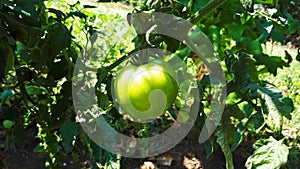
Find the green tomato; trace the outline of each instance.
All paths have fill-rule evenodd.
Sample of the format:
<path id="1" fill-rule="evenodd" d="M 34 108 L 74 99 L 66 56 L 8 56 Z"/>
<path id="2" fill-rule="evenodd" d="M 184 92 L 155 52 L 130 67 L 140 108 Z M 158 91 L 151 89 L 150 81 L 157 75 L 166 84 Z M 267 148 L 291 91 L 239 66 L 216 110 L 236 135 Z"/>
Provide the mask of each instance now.
<path id="1" fill-rule="evenodd" d="M 176 72 L 173 70 L 169 64 L 161 60 L 154 60 L 142 65 L 130 65 L 123 68 L 119 71 L 114 82 L 114 95 L 117 102 L 120 107 L 134 119 L 140 121 L 145 121 L 150 120 L 156 118 L 165 112 L 172 104 L 176 97 L 178 93 L 178 85 Z"/>

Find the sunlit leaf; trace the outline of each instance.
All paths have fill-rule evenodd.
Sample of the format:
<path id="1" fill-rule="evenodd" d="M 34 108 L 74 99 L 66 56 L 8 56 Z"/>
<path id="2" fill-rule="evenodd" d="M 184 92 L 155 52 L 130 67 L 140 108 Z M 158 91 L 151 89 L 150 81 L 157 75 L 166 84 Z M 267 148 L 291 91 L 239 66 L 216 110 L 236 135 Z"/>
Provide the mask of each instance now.
<path id="1" fill-rule="evenodd" d="M 276 140 L 272 137 L 268 138 L 270 139 L 265 140 L 264 145 L 259 146 L 261 147 L 256 147 L 256 149 L 254 153 L 248 158 L 246 163 L 245 165 L 247 169 L 272 169 L 278 169 L 286 163 L 288 159 L 289 150 L 287 146 L 283 144 L 283 140 L 278 141 Z"/>
<path id="2" fill-rule="evenodd" d="M 283 112 L 280 111 L 279 107 L 281 107 L 281 103 L 279 99 L 281 95 L 281 93 L 278 93 L 272 92 L 272 88 L 271 86 L 267 86 L 265 87 L 260 87 L 261 94 L 262 98 L 263 112 L 265 117 L 266 123 L 274 133 L 279 133 L 281 130 L 283 122 Z"/>
<path id="3" fill-rule="evenodd" d="M 226 100 L 226 104 L 235 104 L 240 101 L 240 97 L 236 92 L 232 92 L 234 93 L 229 93 L 231 94 L 227 95 Z"/>

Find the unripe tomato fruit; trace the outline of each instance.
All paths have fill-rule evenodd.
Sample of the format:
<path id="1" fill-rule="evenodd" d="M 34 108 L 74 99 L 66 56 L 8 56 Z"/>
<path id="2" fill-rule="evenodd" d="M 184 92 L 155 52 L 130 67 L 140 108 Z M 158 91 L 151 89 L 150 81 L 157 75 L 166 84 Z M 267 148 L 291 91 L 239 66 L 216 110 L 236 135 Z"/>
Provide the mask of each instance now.
<path id="1" fill-rule="evenodd" d="M 154 60 L 142 65 L 130 65 L 123 68 L 117 73 L 114 83 L 113 92 L 118 105 L 135 120 L 141 121 L 145 121 L 153 119 L 159 116 L 165 112 L 171 105 L 176 97 L 178 92 L 178 87 L 177 76 L 175 72 L 168 63 L 161 60 Z"/>

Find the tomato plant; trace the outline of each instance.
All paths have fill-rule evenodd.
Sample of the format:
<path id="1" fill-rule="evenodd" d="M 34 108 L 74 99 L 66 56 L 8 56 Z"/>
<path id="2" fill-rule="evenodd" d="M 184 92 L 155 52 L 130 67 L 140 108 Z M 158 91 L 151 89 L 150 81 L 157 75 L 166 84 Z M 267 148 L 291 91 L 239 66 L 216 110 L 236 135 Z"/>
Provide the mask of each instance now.
<path id="1" fill-rule="evenodd" d="M 115 96 L 119 105 L 130 115 L 135 119 L 142 121 L 153 119 L 159 116 L 163 113 L 170 107 L 177 95 L 178 91 L 178 84 L 176 74 L 169 64 L 161 60 L 154 60 L 142 65 L 130 65 L 123 68 L 117 73 L 116 79 L 114 83 L 114 90 Z"/>
<path id="2" fill-rule="evenodd" d="M 286 43 L 285 35 L 290 34 L 298 34 L 294 27 L 300 28 L 299 21 L 295 18 L 297 14 L 290 14 L 290 11 L 280 8 L 279 3 L 275 1 L 241 1 L 235 0 L 229 1 L 223 0 L 201 1 L 179 1 L 172 2 L 149 1 L 139 12 L 150 11 L 169 13 L 186 19 L 197 25 L 209 38 L 212 42 L 215 50 L 220 59 L 223 64 L 223 69 L 226 70 L 227 90 L 226 104 L 221 124 L 219 125 L 212 138 L 205 143 L 207 155 L 210 156 L 214 150 L 220 148 L 224 153 L 226 160 L 226 168 L 234 168 L 234 164 L 232 154 L 239 151 L 239 147 L 249 143 L 254 144 L 256 141 L 258 146 L 253 146 L 254 154 L 247 159 L 246 168 L 274 168 L 287 163 L 288 155 L 288 148 L 285 142 L 287 138 L 283 138 L 282 134 L 283 120 L 290 119 L 294 108 L 291 98 L 285 96 L 274 86 L 265 81 L 261 76 L 264 72 L 276 76 L 279 70 L 285 67 L 288 67 L 292 59 L 286 51 L 286 57 L 282 57 L 275 55 L 270 55 L 266 53 L 264 47 L 267 41 L 276 41 L 282 44 Z M 140 48 L 151 47 L 161 48 L 170 51 L 178 51 L 177 56 L 187 61 L 192 58 L 195 66 L 201 70 L 202 63 L 206 63 L 197 56 L 200 52 L 193 52 L 188 45 L 183 44 L 171 38 L 159 34 L 152 31 L 150 35 L 138 36 L 137 45 Z M 207 83 L 207 77 L 212 76 L 208 73 L 203 78 L 199 79 L 199 87 L 203 87 L 204 93 L 201 99 L 203 104 L 198 115 L 200 119 L 205 119 L 208 114 L 207 108 L 209 96 L 208 92 L 210 87 Z M 171 29 L 173 23 L 166 21 L 166 25 Z M 272 153 L 267 151 L 266 147 L 272 147 Z M 260 153 L 263 153 L 264 158 L 260 161 Z M 280 16 L 284 16 L 285 20 L 280 20 Z M 201 128 L 202 124 L 195 124 Z M 277 160 L 277 164 L 272 162 Z M 198 123 L 204 122 L 200 120 Z M 257 139 L 249 139 L 253 137 Z M 262 142 L 266 144 L 258 144 Z"/>
<path id="3" fill-rule="evenodd" d="M 124 120 L 117 109 L 111 107 L 113 100 L 109 87 L 117 66 L 129 57 L 130 50 L 136 51 L 147 48 L 158 48 L 170 51 L 183 60 L 194 71 L 198 86 L 201 90 L 200 100 L 201 104 L 198 114 L 197 127 L 202 129 L 202 122 L 207 118 L 210 95 L 209 71 L 202 73 L 204 62 L 186 44 L 148 29 L 148 34 L 138 34 L 133 40 L 134 44 L 128 44 L 131 40 L 130 31 L 122 37 L 127 40 L 117 43 L 121 36 L 111 36 L 115 32 L 119 32 L 118 27 L 124 27 L 124 22 L 119 26 L 114 25 L 104 26 L 114 20 L 120 21 L 120 14 L 112 16 L 107 14 L 117 11 L 111 9 L 107 12 L 96 12 L 98 8 L 103 8 L 104 4 L 96 6 L 87 4 L 52 1 L 34 0 L 1 0 L 0 5 L 0 92 L 1 96 L 0 113 L 0 124 L 14 137 L 7 137 L 6 143 L 24 144 L 27 138 L 26 131 L 31 128 L 35 129 L 39 144 L 35 151 L 48 153 L 48 158 L 44 164 L 49 168 L 62 168 L 64 159 L 70 156 L 76 161 L 82 156 L 90 158 L 94 166 L 117 166 L 121 159 L 100 148 L 88 138 L 78 123 L 81 119 L 74 110 L 72 99 L 72 75 L 75 62 L 79 57 L 84 63 L 89 62 L 97 68 L 97 77 L 96 92 L 98 99 L 98 104 L 111 126 L 120 131 L 127 131 L 134 129 L 133 135 L 148 137 L 154 125 L 146 124 L 142 126 Z M 284 123 L 299 122 L 299 104 L 298 83 L 287 80 L 283 84 L 288 94 L 283 93 L 262 76 L 269 74 L 275 76 L 284 68 L 289 68 L 290 64 L 300 60 L 300 50 L 297 49 L 296 57 L 291 57 L 287 51 L 283 57 L 276 53 L 265 53 L 267 42 L 276 42 L 284 45 L 294 36 L 293 43 L 297 43 L 300 31 L 299 12 L 299 0 L 205 0 L 201 1 L 187 0 L 162 1 L 158 0 L 137 1 L 125 0 L 136 7 L 131 13 L 158 12 L 171 14 L 188 20 L 204 32 L 213 44 L 214 49 L 225 72 L 228 90 L 226 96 L 226 106 L 221 122 L 211 138 L 204 143 L 207 157 L 219 148 L 224 152 L 227 168 L 234 168 L 233 153 L 239 153 L 239 148 L 247 145 L 254 146 L 248 149 L 252 154 L 244 157 L 248 159 L 245 165 L 248 169 L 255 168 L 276 168 L 276 165 L 298 167 L 298 163 L 292 159 L 299 159 L 297 146 L 300 141 L 298 136 L 292 137 L 284 131 Z M 125 67 L 117 76 L 115 90 L 120 106 L 132 116 L 139 119 L 154 118 L 168 109 L 176 96 L 178 88 L 175 76 L 162 61 L 152 61 L 144 65 Z M 166 105 L 154 114 L 151 110 L 146 117 L 133 109 L 144 111 L 151 107 L 150 89 L 157 89 L 163 91 L 166 97 Z M 127 71 L 139 72 L 140 68 L 149 69 L 136 76 L 142 79 L 141 83 L 128 81 Z M 89 44 L 94 51 L 98 49 L 105 50 L 107 57 L 100 61 L 93 58 L 100 53 L 93 53 L 88 48 Z M 162 126 L 170 126 L 169 121 L 161 118 Z M 144 96 L 139 94 L 144 87 L 149 89 Z M 171 29 L 173 23 L 166 20 L 164 24 Z M 97 46 L 95 42 L 100 39 L 106 41 Z M 90 100 L 89 96 L 82 96 L 83 100 Z M 164 84 L 158 76 L 167 79 Z M 155 71 L 157 66 L 165 71 Z M 293 150 L 288 149 L 292 141 Z M 147 26 L 148 21 L 140 23 Z M 290 76 L 281 75 L 289 80 Z M 162 97 L 155 95 L 154 100 Z M 138 100 L 145 100 L 142 105 Z M 292 104 L 296 99 L 296 105 Z M 294 74 L 297 70 L 289 73 Z"/>

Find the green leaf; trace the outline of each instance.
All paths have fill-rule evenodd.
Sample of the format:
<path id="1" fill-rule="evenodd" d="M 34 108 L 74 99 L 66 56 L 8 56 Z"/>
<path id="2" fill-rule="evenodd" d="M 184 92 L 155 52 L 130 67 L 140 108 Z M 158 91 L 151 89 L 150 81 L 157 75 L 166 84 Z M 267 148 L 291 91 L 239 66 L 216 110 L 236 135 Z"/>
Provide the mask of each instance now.
<path id="1" fill-rule="evenodd" d="M 59 61 L 57 61 L 53 63 L 53 62 L 49 64 L 48 65 L 49 70 L 48 75 L 49 76 L 51 76 L 55 79 L 53 80 L 57 80 L 65 77 L 68 75 L 68 63 L 65 58 L 61 57 L 57 57 L 61 60 Z"/>
<path id="2" fill-rule="evenodd" d="M 242 120 L 245 116 L 243 112 L 242 112 L 238 106 L 239 105 L 234 104 L 236 105 L 228 105 L 225 110 L 223 117 L 223 119 L 226 118 L 228 118 L 228 121 L 230 121 L 230 117 L 234 117 L 236 119 Z"/>
<path id="3" fill-rule="evenodd" d="M 40 95 L 47 92 L 47 91 L 44 87 L 40 86 L 30 86 L 26 85 L 25 87 L 28 94 L 31 95 Z"/>
<path id="4" fill-rule="evenodd" d="M 8 0 L 3 0 L 1 1 L 0 2 L 0 11 L 2 9 L 3 5 L 6 5 L 13 6 L 13 3 Z"/>
<path id="5" fill-rule="evenodd" d="M 57 18 L 59 21 L 63 19 L 65 16 L 65 15 L 62 11 L 52 8 L 48 8 L 48 11 L 55 14 Z"/>
<path id="6" fill-rule="evenodd" d="M 285 38 L 284 34 L 278 30 L 277 29 L 273 29 L 270 34 L 272 39 L 275 41 L 280 42 L 282 44 L 284 44 Z"/>
<path id="7" fill-rule="evenodd" d="M 231 104 L 231 105 L 235 104 L 240 101 L 241 98 L 240 97 L 237 92 L 233 92 L 229 94 L 228 94 L 226 98 L 226 104 Z"/>
<path id="8" fill-rule="evenodd" d="M 213 154 L 214 150 L 213 144 L 211 139 L 209 139 L 204 142 L 204 146 L 205 150 L 206 158 L 208 158 Z"/>
<path id="9" fill-rule="evenodd" d="M 284 57 L 287 61 L 287 63 L 291 63 L 293 59 L 291 55 L 285 50 L 285 57 Z"/>
<path id="10" fill-rule="evenodd" d="M 32 25 L 37 26 L 38 24 L 38 14 L 36 10 L 36 3 L 33 1 L 17 1 L 17 3 L 15 4 L 5 4 L 9 9 L 14 11 L 15 12 L 26 22 L 28 22 L 28 25 Z"/>
<path id="11" fill-rule="evenodd" d="M 271 129 L 273 131 L 276 133 L 279 133 L 281 130 L 282 125 L 283 121 L 283 117 L 281 113 L 280 113 L 272 99 L 272 97 L 268 95 L 263 93 L 262 96 L 262 97 L 265 101 L 267 109 L 264 113 L 266 117 L 265 116 L 266 123 Z"/>
<path id="12" fill-rule="evenodd" d="M 0 78 L 2 78 L 7 74 L 10 69 L 11 71 L 14 67 L 15 57 L 14 51 L 12 47 L 9 42 L 9 41 L 6 40 L 6 38 L 0 38 L 0 44 L 1 42 L 0 51 L 1 54 L 0 59 Z M 11 45 L 14 45 L 15 42 L 11 42 L 14 43 Z M 1 34 L 1 30 L 0 32 Z M 7 36 L 6 34 L 5 36 Z"/>
<path id="13" fill-rule="evenodd" d="M 183 122 L 187 122 L 188 121 L 190 117 L 189 113 L 189 109 L 184 107 L 184 109 L 183 107 L 179 113 L 179 115 Z"/>
<path id="14" fill-rule="evenodd" d="M 233 151 L 241 144 L 244 139 L 244 134 L 246 130 L 243 123 L 242 122 L 238 124 L 234 140 L 232 145 L 231 146 L 231 151 Z"/>
<path id="15" fill-rule="evenodd" d="M 284 116 L 289 119 L 293 118 L 291 116 L 292 111 L 294 110 L 294 106 L 293 101 L 291 98 L 285 97 L 280 100 L 282 103 L 283 104 L 280 108 L 282 109 L 280 109 L 283 113 L 284 111 Z"/>
<path id="16" fill-rule="evenodd" d="M 13 50 L 9 45 L 7 49 L 8 50 L 7 53 L 8 51 L 7 56 L 5 71 L 5 74 L 7 74 L 9 70 L 12 70 L 14 66 L 15 60 L 15 56 Z"/>
<path id="17" fill-rule="evenodd" d="M 244 112 L 244 113 L 247 118 L 251 116 L 250 115 L 253 113 L 254 109 L 252 105 L 251 107 L 250 103 L 249 105 L 248 102 L 244 101 L 245 102 L 240 103 L 238 106 L 240 110 Z"/>
<path id="18" fill-rule="evenodd" d="M 234 72 L 235 80 L 235 81 L 239 88 L 243 87 L 243 86 L 247 85 L 250 80 L 253 81 L 258 81 L 258 74 L 257 69 L 256 69 L 254 60 L 249 56 L 243 53 L 239 53 L 238 56 L 236 63 L 232 65 L 232 71 Z"/>
<path id="19" fill-rule="evenodd" d="M 238 43 L 241 40 L 243 33 L 245 29 L 245 27 L 241 25 L 238 25 L 237 23 L 234 23 L 227 25 L 227 27 L 226 27 L 230 35 L 232 36 L 233 40 L 237 41 Z"/>
<path id="20" fill-rule="evenodd" d="M 86 19 L 87 17 L 85 14 L 79 11 L 74 11 L 76 12 L 72 12 L 71 11 L 70 16 L 76 16 L 82 19 Z"/>
<path id="21" fill-rule="evenodd" d="M 256 55 L 260 55 L 262 52 L 262 48 L 261 44 L 258 40 L 254 40 L 248 37 L 244 38 L 242 38 L 241 41 L 246 51 L 251 54 Z"/>
<path id="22" fill-rule="evenodd" d="M 67 28 L 63 25 L 59 23 L 55 23 L 57 24 L 52 25 L 48 31 L 48 33 L 45 39 L 45 41 L 42 47 L 41 48 L 41 56 L 38 58 L 34 58 L 36 59 L 42 63 L 46 64 L 48 61 L 52 60 L 56 57 L 59 52 L 65 48 L 69 47 L 71 42 L 71 34 Z"/>
<path id="23" fill-rule="evenodd" d="M 288 158 L 289 150 L 287 146 L 283 144 L 283 140 L 278 141 L 276 140 L 271 136 L 270 138 L 266 139 L 261 139 L 265 141 L 264 142 L 260 147 L 256 147 L 255 153 L 251 155 L 247 160 L 245 166 L 248 169 L 279 169 L 281 165 L 282 166 L 287 163 Z"/>
<path id="24" fill-rule="evenodd" d="M 280 58 L 282 57 L 274 56 L 270 56 L 263 54 L 259 55 L 253 57 L 257 60 L 257 64 L 261 65 L 265 65 L 268 71 L 274 75 L 275 77 L 277 74 L 277 69 L 279 68 L 288 67 L 289 65 L 288 63 L 284 62 L 285 61 Z"/>
<path id="25" fill-rule="evenodd" d="M 260 92 L 261 90 L 261 96 L 263 100 L 261 100 L 262 102 L 263 112 L 265 119 L 266 123 L 274 133 L 280 133 L 281 131 L 282 126 L 283 122 L 283 112 L 280 111 L 280 106 L 281 108 L 282 104 L 279 99 L 279 98 L 283 96 L 281 95 L 280 91 L 273 91 L 277 89 L 269 85 L 268 86 L 260 87 L 259 88 Z"/>
<path id="26" fill-rule="evenodd" d="M 265 30 L 264 29 L 262 33 L 258 38 L 258 40 L 261 42 L 265 42 L 267 39 L 269 35 L 269 33 Z"/>
<path id="27" fill-rule="evenodd" d="M 236 13 L 244 13 L 245 10 L 244 9 L 241 3 L 240 4 L 240 0 L 230 0 L 229 2 L 228 0 L 228 5 L 230 5 L 225 7 L 228 8 L 231 12 L 231 16 L 228 17 L 231 17 L 233 13 L 234 16 Z M 224 6 L 226 4 L 225 2 Z M 229 16 L 224 16 L 227 17 Z"/>
<path id="28" fill-rule="evenodd" d="M 105 109 L 106 109 L 106 108 L 109 104 L 110 103 L 109 100 L 108 95 L 103 93 L 104 92 L 96 92 L 97 98 L 97 102 L 100 108 Z"/>
<path id="29" fill-rule="evenodd" d="M 38 6 L 41 7 L 43 3 L 43 0 L 36 0 L 28 1 L 22 0 L 24 1 L 17 1 L 16 6 L 16 7 L 20 7 L 22 8 L 20 12 L 23 17 L 22 19 L 27 20 L 25 21 L 31 24 L 29 25 L 35 26 L 39 26 L 39 13 L 37 9 Z"/>
<path id="30" fill-rule="evenodd" d="M 1 95 L 1 104 L 5 103 L 9 96 L 13 94 L 13 91 L 11 90 L 4 90 L 4 91 Z"/>
<path id="31" fill-rule="evenodd" d="M 221 11 L 218 17 L 218 18 L 221 22 L 221 25 L 217 25 L 220 27 L 227 24 L 231 24 L 234 16 L 232 14 L 231 7 L 229 3 L 230 2 L 232 1 L 229 1 L 223 5 L 226 6 Z"/>
<path id="32" fill-rule="evenodd" d="M 248 121 L 247 125 L 247 129 L 250 133 L 254 134 L 258 134 L 264 127 L 265 125 L 265 121 L 263 116 L 262 113 L 257 113 L 251 116 L 253 117 Z"/>
<path id="33" fill-rule="evenodd" d="M 214 47 L 215 51 L 218 51 L 219 50 L 221 45 L 220 43 L 221 37 L 220 30 L 217 26 L 213 25 L 209 27 L 208 30 L 209 34 L 208 35 L 211 40 L 212 40 Z"/>
<path id="34" fill-rule="evenodd" d="M 195 13 L 204 7 L 210 0 L 190 0 L 190 2 L 188 2 L 192 5 L 187 7 L 191 7 L 190 8 L 193 14 L 194 13 Z"/>
<path id="35" fill-rule="evenodd" d="M 220 146 L 224 154 L 226 161 L 226 168 L 229 169 L 234 169 L 232 154 L 230 147 L 227 142 L 225 138 L 224 131 L 222 130 L 220 130 L 216 133 L 217 137 L 217 142 Z"/>
<path id="36" fill-rule="evenodd" d="M 62 125 L 60 129 L 63 141 L 62 143 L 64 148 L 66 152 L 71 152 L 73 148 L 73 142 L 78 134 L 79 125 L 76 123 L 69 120 L 66 120 Z"/>
<path id="37" fill-rule="evenodd" d="M 235 149 L 240 143 L 242 140 L 242 133 L 238 133 L 240 132 L 239 128 L 235 127 L 236 126 L 232 124 L 232 119 L 239 119 L 239 121 L 243 119 L 244 118 L 244 114 L 239 108 L 237 105 L 228 105 L 225 109 L 225 110 L 222 117 L 222 121 L 224 134 L 226 141 L 227 144 L 232 147 L 233 146 L 235 146 L 235 148 L 231 148 L 231 150 Z M 242 127 L 241 125 L 240 127 Z"/>
<path id="38" fill-rule="evenodd" d="M 296 33 L 300 28 L 300 21 L 296 19 L 293 18 L 291 14 L 287 13 L 285 14 L 288 20 L 288 24 L 286 25 L 288 25 L 288 29 L 290 34 Z"/>
<path id="39" fill-rule="evenodd" d="M 173 53 L 174 52 L 179 48 L 180 42 L 176 39 L 169 37 L 165 37 L 164 40 L 165 38 L 165 42 L 167 45 L 167 51 L 169 51 Z"/>

